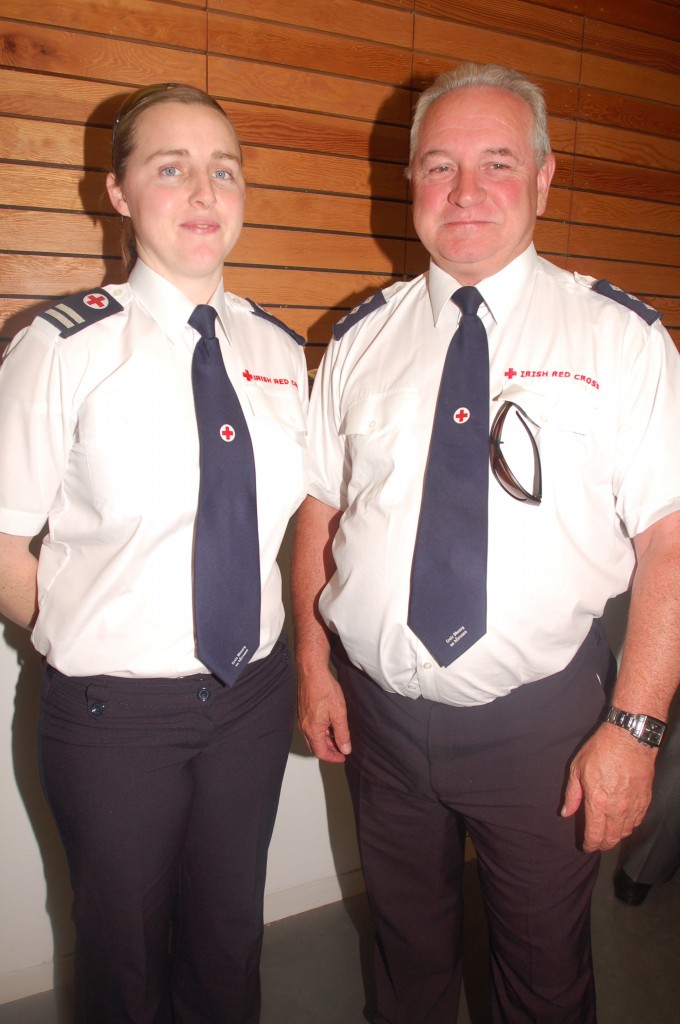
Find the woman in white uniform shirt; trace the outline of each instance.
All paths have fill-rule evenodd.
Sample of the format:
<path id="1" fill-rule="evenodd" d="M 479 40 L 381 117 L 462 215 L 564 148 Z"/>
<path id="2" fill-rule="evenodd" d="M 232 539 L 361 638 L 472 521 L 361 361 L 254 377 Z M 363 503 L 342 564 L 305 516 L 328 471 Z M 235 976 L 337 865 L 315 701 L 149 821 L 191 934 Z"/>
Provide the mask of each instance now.
<path id="1" fill-rule="evenodd" d="M 74 892 L 77 1014 L 82 1024 L 255 1024 L 259 1019 L 259 964 L 266 859 L 293 722 L 294 680 L 284 641 L 281 584 L 276 558 L 287 521 L 305 494 L 304 427 L 307 397 L 305 357 L 293 333 L 256 305 L 222 290 L 223 261 L 241 234 L 245 191 L 240 144 L 226 115 L 207 94 L 186 86 L 155 86 L 134 93 L 121 108 L 114 128 L 113 169 L 106 182 L 112 203 L 126 223 L 127 283 L 69 297 L 41 316 L 10 345 L 0 374 L 0 612 L 32 630 L 35 647 L 45 656 L 38 745 L 44 786 L 67 852 Z M 210 305 L 217 313 L 216 337 L 251 438 L 256 477 L 259 562 L 249 570 L 261 588 L 259 644 L 226 687 L 197 655 L 193 608 L 192 560 L 199 485 L 199 442 L 192 386 L 192 357 L 200 333 L 187 323 L 197 305 Z M 220 622 L 244 603 L 244 584 L 231 582 L 224 595 L 213 594 Z M 28 546 L 47 521 L 48 529 L 37 561 Z M 224 507 L 225 537 L 230 525 L 230 507 Z"/>

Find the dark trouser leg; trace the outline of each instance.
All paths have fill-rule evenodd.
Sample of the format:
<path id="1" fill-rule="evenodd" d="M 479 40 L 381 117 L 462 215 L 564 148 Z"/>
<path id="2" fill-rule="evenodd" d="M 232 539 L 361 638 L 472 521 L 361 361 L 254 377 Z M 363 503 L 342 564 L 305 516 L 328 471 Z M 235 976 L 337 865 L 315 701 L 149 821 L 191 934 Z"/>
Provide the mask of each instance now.
<path id="1" fill-rule="evenodd" d="M 610 651 L 595 631 L 565 672 L 528 686 L 481 708 L 462 708 L 386 695 L 355 669 L 350 672 L 339 664 L 339 676 L 347 695 L 353 739 L 360 738 L 348 763 L 348 778 L 363 800 L 357 816 L 359 831 L 377 835 L 396 860 L 404 844 L 410 851 L 406 874 L 414 877 L 391 895 L 390 917 L 407 923 L 393 926 L 413 948 L 401 952 L 401 960 L 417 965 L 419 934 L 438 934 L 438 907 L 447 916 L 457 904 L 461 872 L 447 873 L 441 828 L 433 850 L 430 841 L 430 819 L 417 825 L 420 835 L 409 835 L 417 818 L 400 815 L 399 799 L 385 798 L 385 790 L 401 787 L 413 800 L 462 816 L 476 842 L 491 931 L 494 1021 L 510 1024 L 592 1024 L 595 1019 L 588 908 L 599 859 L 578 850 L 575 822 L 558 817 L 566 769 L 572 754 L 598 718 L 605 700 L 600 683 L 610 667 Z M 455 1021 L 455 1009 L 440 1018 L 403 1010 L 404 993 L 396 991 L 394 1005 L 376 1018 L 392 1024 Z M 411 892 L 420 893 L 420 879 L 425 887 L 441 886 L 424 901 L 420 932 L 413 931 Z M 434 996 L 426 973 L 417 979 L 415 966 L 404 984 L 424 1002 Z M 378 878 L 378 920 L 385 911 L 381 861 L 366 872 L 369 879 Z M 379 841 L 372 838 L 369 849 L 360 838 L 363 859 L 372 858 Z M 363 801 L 365 765 L 370 773 L 371 802 Z M 400 973 L 391 967 L 388 951 L 388 975 Z M 449 975 L 459 972 L 454 962 Z M 421 857 L 414 853 L 420 841 Z"/>
<path id="2" fill-rule="evenodd" d="M 258 1024 L 260 1005 L 260 957 L 263 935 L 262 913 L 268 849 L 275 820 L 281 785 L 291 740 L 295 697 L 293 668 L 279 657 L 279 665 L 271 666 L 265 678 L 252 681 L 256 699 L 235 687 L 229 709 L 215 710 L 215 736 L 194 766 L 195 789 L 182 858 L 173 988 L 176 1024 Z"/>
<path id="3" fill-rule="evenodd" d="M 590 939 L 590 901 L 600 857 L 579 850 L 579 821 L 559 817 L 568 764 L 587 733 L 599 720 L 605 699 L 601 683 L 610 668 L 611 653 L 599 631 L 595 629 L 569 667 L 554 676 L 522 687 L 485 707 L 457 709 L 438 705 L 433 712 L 430 737 L 433 785 L 442 800 L 462 813 L 477 851 L 480 875 L 488 916 L 491 942 L 492 1018 L 498 1024 L 593 1024 L 596 1018 Z"/>
<path id="4" fill-rule="evenodd" d="M 383 693 L 358 670 L 341 659 L 337 660 L 338 675 L 347 700 L 353 751 L 345 767 L 355 811 L 362 865 L 375 924 L 376 1024 L 452 1024 L 456 1020 L 461 980 L 460 946 L 461 936 L 460 892 L 463 867 L 463 837 L 457 816 L 442 805 L 428 784 L 427 734 L 430 705 Z"/>
<path id="5" fill-rule="evenodd" d="M 228 756 L 223 769 L 211 748 L 228 751 L 224 737 L 231 728 L 240 739 L 255 722 L 247 761 L 260 761 L 272 769 L 268 813 L 273 818 L 291 730 L 293 698 L 293 675 L 278 646 L 269 658 L 248 670 L 249 677 L 229 692 L 211 678 L 166 681 L 90 680 L 47 679 L 43 692 L 40 729 L 40 752 L 44 786 L 67 851 L 74 892 L 74 917 L 77 933 L 77 997 L 81 1024 L 175 1024 L 209 1019 L 212 1024 L 247 1024 L 258 1019 L 259 982 L 252 967 L 254 932 L 261 929 L 261 894 L 251 903 L 251 917 L 243 913 L 243 961 L 234 971 L 249 978 L 253 1005 L 246 1016 L 225 1016 L 222 977 L 215 978 L 214 961 L 195 965 L 196 992 L 203 1003 L 215 997 L 221 1008 L 213 1015 L 191 1017 L 188 1002 L 172 1015 L 168 947 L 171 924 L 177 906 L 179 882 L 186 862 L 200 875 L 199 848 L 205 842 L 208 871 L 214 882 L 214 859 L 220 857 L 225 865 L 221 889 L 215 888 L 208 903 L 185 900 L 186 877 L 182 882 L 183 913 L 179 933 L 203 932 L 202 913 L 210 920 L 244 881 L 230 860 L 232 847 L 239 846 L 238 858 L 263 865 L 271 828 L 242 827 L 239 808 L 228 822 L 230 792 L 257 779 L 257 772 L 236 769 Z M 207 815 L 200 813 L 199 839 L 194 839 L 194 809 L 208 805 L 212 799 L 214 836 Z M 231 976 L 229 950 L 222 950 L 222 973 Z M 262 715 L 271 712 L 269 735 L 261 726 Z M 220 777 L 223 800 L 208 782 Z M 263 787 L 256 786 L 250 805 L 260 802 Z M 92 715 L 92 703 L 103 704 L 103 713 Z M 258 926 L 253 923 L 254 906 L 259 906 Z M 198 699 L 199 690 L 211 692 L 207 700 Z M 263 869 L 255 886 L 264 887 Z"/>

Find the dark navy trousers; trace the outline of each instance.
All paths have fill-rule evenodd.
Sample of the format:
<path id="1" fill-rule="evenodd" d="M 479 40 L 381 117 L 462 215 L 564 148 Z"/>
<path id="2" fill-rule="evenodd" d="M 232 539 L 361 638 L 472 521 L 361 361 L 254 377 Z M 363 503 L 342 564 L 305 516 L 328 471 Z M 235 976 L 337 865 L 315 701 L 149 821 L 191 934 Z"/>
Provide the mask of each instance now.
<path id="1" fill-rule="evenodd" d="M 386 693 L 350 662 L 339 648 L 334 659 L 347 703 L 353 750 L 345 765 L 354 806 L 363 870 L 375 923 L 377 1004 L 372 1019 L 376 1024 L 453 1024 L 457 1019 L 461 979 L 462 886 L 465 830 L 474 842 L 489 926 L 491 948 L 492 1020 L 497 1024 L 594 1024 L 596 1017 L 590 937 L 590 900 L 600 859 L 579 849 L 579 821 L 559 816 L 570 758 L 601 717 L 605 700 L 603 685 L 614 664 L 610 650 L 598 627 L 594 628 L 571 664 L 559 674 L 522 687 L 488 704 L 476 707 L 458 707 Z"/>
<path id="2" fill-rule="evenodd" d="M 74 896 L 73 913 L 76 929 L 76 992 L 78 1024 L 258 1024 L 260 1005 L 259 963 L 263 931 L 262 909 L 267 857 L 291 735 L 294 711 L 294 675 L 286 646 L 280 641 L 268 657 L 249 666 L 233 689 L 226 689 L 212 676 L 143 680 L 106 677 L 69 678 L 46 666 L 41 695 L 39 751 L 43 784 L 67 853 Z"/>

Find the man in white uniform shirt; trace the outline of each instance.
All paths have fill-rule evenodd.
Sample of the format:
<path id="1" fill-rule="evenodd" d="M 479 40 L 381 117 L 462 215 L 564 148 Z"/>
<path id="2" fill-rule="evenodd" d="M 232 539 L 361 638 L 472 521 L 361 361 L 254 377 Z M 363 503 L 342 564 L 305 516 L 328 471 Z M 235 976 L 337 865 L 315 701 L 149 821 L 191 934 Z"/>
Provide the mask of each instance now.
<path id="1" fill-rule="evenodd" d="M 377 1024 L 453 1024 L 460 991 L 461 888 L 465 829 L 475 844 L 490 924 L 494 1023 L 591 1024 L 596 1020 L 589 923 L 590 899 L 600 856 L 640 823 L 649 800 L 655 757 L 680 666 L 680 471 L 672 440 L 680 434 L 680 360 L 655 311 L 606 284 L 564 272 L 537 256 L 532 241 L 536 216 L 543 213 L 554 168 L 541 91 L 512 70 L 465 64 L 441 78 L 420 98 L 412 130 L 410 167 L 416 231 L 431 256 L 430 272 L 379 293 L 337 324 L 314 387 L 310 425 L 311 487 L 298 519 L 294 575 L 301 724 L 311 750 L 323 761 L 345 762 L 355 810 L 363 868 L 376 926 Z M 451 295 L 473 285 L 481 295 L 479 314 L 488 338 L 490 417 L 511 401 L 499 443 L 490 448 L 485 634 L 448 665 L 442 665 L 408 625 L 412 567 L 442 366 L 461 317 Z M 610 710 L 603 689 L 614 662 L 598 622 L 608 598 L 627 589 L 633 579 L 628 637 Z M 466 522 L 451 520 L 451 536 L 466 530 Z M 331 652 L 339 682 L 328 669 Z"/>

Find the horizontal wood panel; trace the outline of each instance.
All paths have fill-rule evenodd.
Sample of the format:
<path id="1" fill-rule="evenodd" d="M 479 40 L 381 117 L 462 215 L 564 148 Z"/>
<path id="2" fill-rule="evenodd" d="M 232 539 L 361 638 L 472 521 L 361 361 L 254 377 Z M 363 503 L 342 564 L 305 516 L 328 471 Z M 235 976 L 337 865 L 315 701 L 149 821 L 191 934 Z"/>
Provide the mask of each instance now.
<path id="1" fill-rule="evenodd" d="M 323 309 L 349 309 L 396 279 L 392 276 L 346 273 L 334 273 L 236 266 L 229 265 L 225 270 L 225 287 L 236 294 L 250 296 L 262 305 L 283 307 L 292 304 Z M 123 278 L 122 264 L 117 260 L 71 256 L 20 255 L 0 253 L 0 279 L 5 283 L 4 292 L 10 296 L 33 296 L 37 299 L 70 294 L 105 283 L 120 282 Z M 40 292 L 35 287 L 37 282 L 40 286 Z"/>
<path id="2" fill-rule="evenodd" d="M 580 51 L 528 40 L 519 36 L 508 37 L 500 33 L 416 14 L 414 44 L 415 50 L 445 55 L 450 61 L 471 60 L 494 62 L 509 65 L 529 74 L 542 74 L 549 67 L 554 77 L 569 82 L 579 82 Z"/>
<path id="3" fill-rule="evenodd" d="M 597 122 L 676 139 L 680 138 L 680 117 L 677 108 L 666 103 L 655 102 L 582 86 L 579 90 L 579 117 L 584 120 Z"/>
<path id="4" fill-rule="evenodd" d="M 312 152 L 327 153 L 401 163 L 405 165 L 408 159 L 408 128 L 342 117 L 308 113 L 292 110 L 235 103 L 228 106 L 227 111 L 241 141 Z"/>
<path id="5" fill-rule="evenodd" d="M 638 264 L 606 260 L 600 260 L 586 256 L 570 257 L 565 261 L 566 269 L 595 277 L 596 279 L 605 278 L 624 290 L 636 295 L 663 296 L 663 295 L 674 296 L 678 294 L 678 276 L 676 268 L 664 267 L 648 264 Z"/>
<path id="6" fill-rule="evenodd" d="M 220 56 L 208 55 L 208 90 L 217 97 L 236 99 L 333 114 L 347 115 L 368 120 L 407 126 L 410 124 L 412 97 L 411 91 L 364 81 L 359 88 L 355 81 L 329 74 L 263 64 Z"/>
<path id="7" fill-rule="evenodd" d="M 588 123 L 582 121 L 577 124 L 575 147 L 577 154 L 633 164 L 644 167 L 659 168 L 676 171 L 680 164 L 680 140 L 671 139 Z"/>
<path id="8" fill-rule="evenodd" d="M 574 222 L 604 225 L 615 225 L 636 230 L 645 230 L 672 235 L 680 235 L 680 206 L 669 204 L 575 191 L 572 195 L 572 218 Z"/>
<path id="9" fill-rule="evenodd" d="M 662 313 L 664 326 L 668 329 L 669 327 L 680 328 L 680 297 L 676 298 L 662 297 L 649 297 L 642 295 L 643 301 L 647 301 Z"/>
<path id="10" fill-rule="evenodd" d="M 576 48 L 580 47 L 583 19 L 573 13 L 519 0 L 506 0 L 501 4 L 496 0 L 416 0 L 416 11 L 464 23 L 492 28 L 510 35 L 521 35 Z"/>
<path id="11" fill-rule="evenodd" d="M 680 203 L 680 175 L 665 171 L 635 167 L 626 164 L 586 158 L 576 156 L 574 160 L 574 187 L 583 190 L 605 192 L 616 195 L 673 203 Z"/>
<path id="12" fill-rule="evenodd" d="M 404 203 L 349 197 L 324 195 L 320 193 L 297 192 L 275 189 L 249 188 L 246 199 L 246 223 L 287 227 L 293 226 L 328 232 L 343 232 L 400 238 L 405 234 L 409 206 Z"/>
<path id="13" fill-rule="evenodd" d="M 583 46 L 585 50 L 647 66 L 676 74 L 680 72 L 680 51 L 675 40 L 603 22 L 586 19 L 584 29 Z"/>
<path id="14" fill-rule="evenodd" d="M 620 0 L 586 0 L 585 12 L 589 18 L 597 19 L 607 22 L 611 25 L 618 25 L 640 30 L 671 39 L 680 39 L 680 19 L 677 8 L 660 0 L 637 0 L 633 3 L 625 3 Z"/>
<path id="15" fill-rule="evenodd" d="M 587 0 L 528 0 L 534 5 L 543 7 L 543 6 L 578 14 L 583 14 L 585 11 Z"/>
<path id="16" fill-rule="evenodd" d="M 206 21 L 204 11 L 153 0 L 97 0 L 96 4 L 80 0 L 42 0 L 38 3 L 29 3 L 25 0 L 1 0 L 3 17 L 54 27 L 70 29 L 102 35 L 116 36 L 173 46 L 205 50 Z"/>
<path id="17" fill-rule="evenodd" d="M 581 84 L 660 102 L 668 102 L 673 96 L 676 103 L 680 94 L 677 77 L 667 72 L 632 64 L 628 61 L 620 61 L 583 52 L 581 70 Z"/>
<path id="18" fill-rule="evenodd" d="M 407 199 L 407 185 L 401 166 L 376 162 L 369 164 L 363 161 L 346 158 L 299 153 L 293 151 L 269 150 L 258 147 L 244 147 L 246 179 L 252 183 L 296 189 L 310 189 L 348 195 L 373 196 L 385 199 Z"/>
<path id="19" fill-rule="evenodd" d="M 28 25 L 0 20 L 0 62 L 6 66 L 59 74 L 65 70 L 72 76 L 130 84 L 150 84 L 160 81 L 178 81 L 201 86 L 205 80 L 205 58 L 203 54 L 165 47 L 97 37 L 89 37 L 79 33 Z"/>
<path id="20" fill-rule="evenodd" d="M 35 165 L 15 164 L 0 165 L 0 199 L 3 205 L 22 207 L 33 207 L 69 211 L 81 210 L 91 213 L 111 213 L 111 208 L 105 190 L 106 173 L 92 171 L 85 174 L 81 171 L 61 168 L 50 168 L 49 172 L 38 173 Z M 45 174 L 49 174 L 49 188 L 45 187 Z"/>
<path id="21" fill-rule="evenodd" d="M 208 23 L 208 46 L 211 53 L 222 53 L 251 60 L 324 71 L 332 68 L 335 74 L 404 86 L 410 83 L 410 51 L 402 49 L 300 29 L 263 22 L 255 23 L 251 20 L 210 12 Z"/>
<path id="22" fill-rule="evenodd" d="M 75 253 L 88 256 L 117 256 L 120 251 L 119 241 L 120 237 L 118 222 L 113 214 L 105 217 L 92 217 L 82 214 L 10 209 L 0 209 L 0 235 L 3 239 L 3 249 L 7 251 L 64 254 Z"/>
<path id="23" fill-rule="evenodd" d="M 591 227 L 572 223 L 569 235 L 569 253 L 574 256 L 585 255 L 607 259 L 629 260 L 633 262 L 658 264 L 670 266 L 680 266 L 680 238 L 636 231 L 626 231 L 613 228 Z M 677 288 L 680 292 L 680 277 Z"/>
<path id="24" fill-rule="evenodd" d="M 295 3 L 282 4 L 279 0 L 221 0 L 208 0 L 208 8 L 225 13 L 246 15 L 294 26 L 303 27 L 409 48 L 411 44 L 412 20 L 410 13 L 403 10 L 391 10 L 358 0 L 299 0 Z"/>
<path id="25" fill-rule="evenodd" d="M 284 5 L 277 0 L 48 0 L 32 7 L 19 0 L 4 0 L 0 25 L 0 155 L 0 225 L 5 249 L 17 250 L 1 258 L 3 337 L 15 332 L 17 319 L 30 317 L 43 295 L 56 296 L 123 276 L 118 251 L 120 226 L 104 194 L 104 172 L 110 160 L 110 125 L 124 94 L 139 85 L 170 79 L 208 86 L 231 117 L 243 140 L 248 188 L 245 230 L 224 273 L 228 289 L 255 298 L 312 341 L 306 354 L 310 366 L 317 366 L 334 321 L 353 305 L 397 277 L 426 267 L 429 258 L 414 236 L 402 165 L 407 161 L 408 125 L 417 90 L 463 59 L 495 61 L 521 69 L 545 89 L 558 167 L 547 210 L 536 230 L 537 248 L 556 264 L 603 276 L 657 306 L 680 341 L 680 174 L 680 56 L 673 40 L 680 38 L 680 5 L 659 0 L 505 0 L 292 0 Z"/>
<path id="26" fill-rule="evenodd" d="M 83 126 L 58 125 L 35 120 L 5 117 L 0 117 L 0 159 L 30 162 L 36 164 L 51 164 L 77 166 L 83 166 L 84 134 Z M 100 167 L 105 167 L 110 160 L 110 131 L 105 129 L 91 129 L 90 139 L 96 140 L 95 148 Z"/>
<path id="27" fill-rule="evenodd" d="M 53 77 L 37 73 L 5 68 L 0 70 L 0 107 L 3 113 L 36 117 L 37 113 L 41 118 L 58 121 L 74 121 L 84 123 L 96 115 L 98 124 L 111 126 L 118 108 L 126 92 L 111 84 L 60 77 L 57 88 Z"/>

